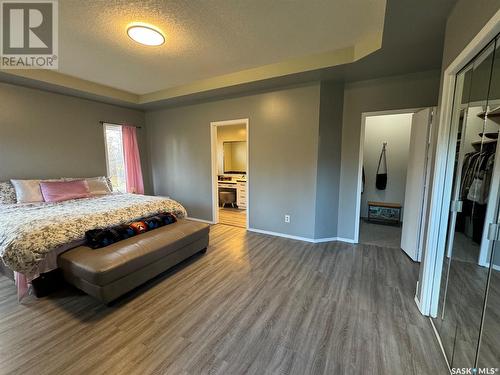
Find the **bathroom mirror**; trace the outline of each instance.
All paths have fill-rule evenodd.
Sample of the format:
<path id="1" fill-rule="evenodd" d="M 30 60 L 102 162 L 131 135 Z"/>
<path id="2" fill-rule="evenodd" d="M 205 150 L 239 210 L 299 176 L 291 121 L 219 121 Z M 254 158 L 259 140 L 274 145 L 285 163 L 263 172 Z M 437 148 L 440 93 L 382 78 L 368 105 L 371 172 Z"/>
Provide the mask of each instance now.
<path id="1" fill-rule="evenodd" d="M 246 141 L 229 141 L 227 142 L 223 142 L 223 154 L 224 174 L 246 174 L 247 164 L 247 148 Z"/>

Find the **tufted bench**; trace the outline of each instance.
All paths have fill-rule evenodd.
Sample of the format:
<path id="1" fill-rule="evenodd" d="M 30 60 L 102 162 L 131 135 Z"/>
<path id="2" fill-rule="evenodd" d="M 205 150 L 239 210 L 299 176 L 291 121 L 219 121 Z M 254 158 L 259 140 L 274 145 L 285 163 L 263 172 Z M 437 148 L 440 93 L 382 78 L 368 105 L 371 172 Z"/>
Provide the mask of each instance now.
<path id="1" fill-rule="evenodd" d="M 209 242 L 209 225 L 183 219 L 174 223 L 116 243 L 100 249 L 92 249 L 86 246 L 77 247 L 60 255 L 58 259 L 58 265 L 62 269 L 65 279 L 76 287 L 106 303 L 115 299 L 198 252 L 205 252 Z"/>

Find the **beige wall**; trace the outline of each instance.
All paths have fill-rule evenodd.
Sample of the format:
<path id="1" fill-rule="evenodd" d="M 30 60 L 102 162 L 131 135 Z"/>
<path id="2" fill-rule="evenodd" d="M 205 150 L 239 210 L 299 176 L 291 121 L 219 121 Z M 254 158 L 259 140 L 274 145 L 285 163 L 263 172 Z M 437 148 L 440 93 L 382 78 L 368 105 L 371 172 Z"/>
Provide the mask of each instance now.
<path id="1" fill-rule="evenodd" d="M 146 113 L 151 161 L 155 194 L 169 195 L 185 205 L 191 217 L 208 220 L 212 220 L 210 129 L 210 122 L 249 118 L 249 221 L 252 228 L 310 238 L 314 238 L 316 190 L 316 179 L 318 148 L 320 84 L 310 85 L 180 107 Z M 291 214 L 291 224 L 284 223 L 284 214 Z"/>
<path id="2" fill-rule="evenodd" d="M 0 181 L 16 178 L 88 177 L 106 174 L 106 166 L 103 133 L 103 127 L 98 121 L 125 122 L 137 125 L 144 125 L 144 112 L 120 107 L 38 90 L 0 83 Z M 141 150 L 146 191 L 150 191 L 150 181 L 145 139 L 145 130 L 144 126 L 138 133 Z"/>

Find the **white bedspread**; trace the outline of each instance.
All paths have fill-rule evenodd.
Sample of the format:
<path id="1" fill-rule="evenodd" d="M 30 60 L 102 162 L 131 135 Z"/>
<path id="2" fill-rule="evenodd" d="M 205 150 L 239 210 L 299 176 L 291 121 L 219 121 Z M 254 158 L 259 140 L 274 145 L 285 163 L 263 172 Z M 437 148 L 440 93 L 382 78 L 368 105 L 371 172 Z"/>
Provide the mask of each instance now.
<path id="1" fill-rule="evenodd" d="M 129 194 L 114 194 L 103 196 L 74 200 L 57 203 L 46 203 L 11 205 L 0 205 L 0 257 L 6 266 L 14 271 L 24 274 L 30 281 L 40 273 L 55 268 L 52 264 L 59 253 L 79 244 L 83 241 L 86 231 L 92 229 L 103 228 L 128 222 L 161 212 L 171 212 L 179 218 L 183 218 L 187 215 L 185 208 L 175 201 L 167 198 Z"/>

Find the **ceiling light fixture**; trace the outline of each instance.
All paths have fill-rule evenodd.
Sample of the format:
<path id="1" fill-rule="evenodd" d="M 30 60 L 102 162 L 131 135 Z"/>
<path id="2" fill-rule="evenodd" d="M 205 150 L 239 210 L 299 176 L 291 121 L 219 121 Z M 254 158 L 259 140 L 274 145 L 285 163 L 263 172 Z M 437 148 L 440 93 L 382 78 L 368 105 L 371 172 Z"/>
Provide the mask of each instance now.
<path id="1" fill-rule="evenodd" d="M 135 41 L 141 44 L 149 46 L 157 46 L 161 45 L 165 42 L 165 38 L 161 31 L 153 26 L 144 24 L 131 24 L 127 29 L 127 33 L 130 38 Z"/>

